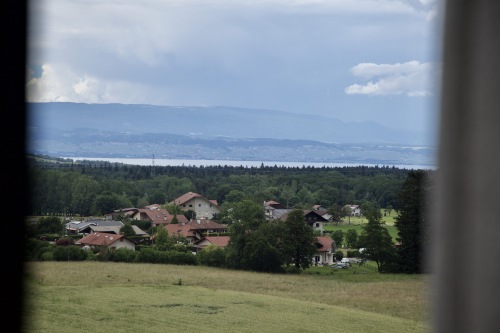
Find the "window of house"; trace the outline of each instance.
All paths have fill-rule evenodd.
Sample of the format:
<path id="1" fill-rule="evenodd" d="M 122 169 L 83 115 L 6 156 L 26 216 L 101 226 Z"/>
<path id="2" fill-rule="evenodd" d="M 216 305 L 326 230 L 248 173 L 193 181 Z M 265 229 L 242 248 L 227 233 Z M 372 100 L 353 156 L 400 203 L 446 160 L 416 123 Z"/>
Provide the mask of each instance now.
<path id="1" fill-rule="evenodd" d="M 316 227 L 320 228 L 318 227 L 320 227 L 320 223 L 316 223 Z"/>

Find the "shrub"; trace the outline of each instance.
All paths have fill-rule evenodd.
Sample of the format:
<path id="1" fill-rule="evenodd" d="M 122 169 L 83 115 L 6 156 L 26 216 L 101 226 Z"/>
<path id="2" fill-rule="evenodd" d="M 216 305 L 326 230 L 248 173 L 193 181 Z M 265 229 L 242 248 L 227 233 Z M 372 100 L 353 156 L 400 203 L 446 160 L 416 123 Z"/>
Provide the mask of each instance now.
<path id="1" fill-rule="evenodd" d="M 53 253 L 53 257 L 55 261 L 81 261 L 85 260 L 87 256 L 86 251 L 81 248 L 77 246 L 59 246 L 57 247 L 56 247 Z"/>
<path id="2" fill-rule="evenodd" d="M 181 265 L 197 265 L 198 263 L 197 257 L 191 253 L 180 252 L 174 251 L 161 251 L 149 248 L 151 249 L 143 249 L 137 252 L 136 260 L 137 262 L 150 263 L 170 264 Z"/>
<path id="3" fill-rule="evenodd" d="M 115 262 L 123 262 L 130 263 L 136 261 L 136 257 L 137 255 L 136 251 L 130 249 L 124 248 L 120 248 L 110 252 L 109 260 Z"/>
<path id="4" fill-rule="evenodd" d="M 215 247 L 209 246 L 197 254 L 199 261 L 201 265 L 216 267 L 226 267 L 226 253 L 224 249 L 219 247 Z"/>
<path id="5" fill-rule="evenodd" d="M 347 257 L 352 258 L 360 257 L 360 253 L 359 250 L 348 250 L 347 253 Z"/>
<path id="6" fill-rule="evenodd" d="M 341 261 L 343 258 L 343 252 L 341 250 L 337 250 L 335 253 L 335 258 L 337 261 Z"/>

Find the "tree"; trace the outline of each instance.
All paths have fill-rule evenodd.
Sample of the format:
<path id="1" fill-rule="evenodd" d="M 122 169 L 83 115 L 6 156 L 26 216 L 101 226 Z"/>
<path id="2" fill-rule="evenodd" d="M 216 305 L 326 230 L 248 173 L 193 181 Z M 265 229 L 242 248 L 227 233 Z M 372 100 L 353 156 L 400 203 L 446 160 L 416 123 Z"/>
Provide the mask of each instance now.
<path id="1" fill-rule="evenodd" d="M 337 223 L 341 222 L 343 216 L 342 208 L 337 204 L 333 204 L 332 206 L 328 208 L 327 213 L 328 214 L 330 215 L 330 221 L 333 222 L 337 222 Z"/>
<path id="2" fill-rule="evenodd" d="M 243 251 L 242 266 L 245 269 L 264 272 L 278 272 L 282 270 L 282 266 L 284 263 L 284 258 L 281 245 L 283 233 L 282 232 L 282 228 L 278 223 L 270 221 L 265 221 L 252 233 L 248 235 L 245 246 Z"/>
<path id="3" fill-rule="evenodd" d="M 121 207 L 122 201 L 117 194 L 107 190 L 96 196 L 93 205 L 93 213 L 97 215 L 101 215 L 113 212 L 113 211 L 123 207 L 122 205 Z"/>
<path id="4" fill-rule="evenodd" d="M 90 215 L 94 201 L 100 189 L 99 183 L 91 177 L 86 175 L 80 175 L 75 181 L 72 185 L 72 199 L 71 203 L 72 211 L 83 216 L 87 216 Z"/>
<path id="5" fill-rule="evenodd" d="M 264 207 L 250 200 L 244 200 L 231 206 L 230 216 L 233 222 L 229 225 L 229 233 L 231 237 L 226 249 L 227 257 L 226 262 L 229 268 L 244 269 L 249 269 L 247 262 L 245 249 L 246 245 L 251 241 L 250 237 L 262 224 L 266 222 L 266 217 L 264 211 Z"/>
<path id="6" fill-rule="evenodd" d="M 161 251 L 168 251 L 173 249 L 174 245 L 174 240 L 170 237 L 166 228 L 162 226 L 158 226 L 154 241 L 154 248 L 155 248 Z"/>
<path id="7" fill-rule="evenodd" d="M 178 220 L 177 215 L 174 215 L 172 219 L 171 224 L 178 224 L 179 221 Z"/>
<path id="8" fill-rule="evenodd" d="M 380 209 L 375 205 L 370 205 L 366 204 L 364 208 L 365 215 L 369 222 L 363 225 L 363 229 L 358 242 L 361 247 L 365 248 L 364 254 L 369 259 L 375 261 L 379 272 L 382 272 L 385 264 L 389 263 L 394 260 L 395 252 L 395 248 L 392 242 L 392 238 L 389 234 L 388 230 L 382 224 Z"/>
<path id="9" fill-rule="evenodd" d="M 287 217 L 283 224 L 283 239 L 285 260 L 287 264 L 292 263 L 298 268 L 306 269 L 310 266 L 312 258 L 316 252 L 316 248 L 315 244 L 316 238 L 312 228 L 305 222 L 303 210 L 299 209 L 295 209 L 288 213 Z"/>
<path id="10" fill-rule="evenodd" d="M 50 217 L 41 217 L 38 222 L 37 225 L 36 232 L 39 234 L 60 234 L 64 231 L 62 222 L 60 218 L 58 217 L 52 216 L 48 216 Z"/>
<path id="11" fill-rule="evenodd" d="M 341 230 L 335 230 L 331 235 L 332 238 L 335 242 L 337 246 L 338 247 L 342 247 L 344 236 L 344 232 Z"/>
<path id="12" fill-rule="evenodd" d="M 135 230 L 134 230 L 132 225 L 130 222 L 126 222 L 120 229 L 119 232 L 128 238 L 132 237 L 136 235 Z"/>
<path id="13" fill-rule="evenodd" d="M 357 248 L 358 240 L 358 234 L 356 230 L 354 229 L 348 229 L 345 237 L 346 238 L 345 243 L 347 248 Z"/>
<path id="14" fill-rule="evenodd" d="M 183 214 L 189 221 L 197 219 L 196 218 L 196 212 L 193 210 L 188 210 L 183 213 Z"/>
<path id="15" fill-rule="evenodd" d="M 429 234 L 429 229 L 426 220 L 426 212 L 425 208 L 428 194 L 428 188 L 429 180 L 426 171 L 422 170 L 411 170 L 408 174 L 399 194 L 399 201 L 400 209 L 396 218 L 395 225 L 398 231 L 398 235 L 397 239 L 400 244 L 398 250 L 400 262 L 399 266 L 403 273 L 423 273 L 423 268 L 422 257 L 425 247 L 428 246 Z"/>

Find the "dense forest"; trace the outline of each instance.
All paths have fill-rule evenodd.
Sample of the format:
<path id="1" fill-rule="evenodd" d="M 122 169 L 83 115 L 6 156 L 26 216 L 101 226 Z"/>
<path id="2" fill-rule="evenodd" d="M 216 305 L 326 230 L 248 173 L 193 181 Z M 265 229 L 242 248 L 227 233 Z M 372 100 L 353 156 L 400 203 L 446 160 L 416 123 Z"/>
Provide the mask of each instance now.
<path id="1" fill-rule="evenodd" d="M 248 199 L 258 203 L 268 200 L 275 200 L 291 208 L 310 208 L 314 205 L 319 204 L 326 208 L 348 204 L 376 203 L 379 207 L 399 210 L 398 196 L 402 185 L 410 170 L 391 167 L 370 167 L 366 166 L 348 167 L 285 167 L 281 166 L 239 167 L 222 165 L 206 167 L 200 166 L 145 166 L 87 160 L 81 161 L 43 156 L 29 155 L 27 159 L 29 183 L 29 215 L 77 215 L 84 216 L 105 214 L 115 209 L 130 207 L 141 207 L 156 203 L 162 204 L 167 203 L 189 191 L 198 193 L 209 199 L 215 199 L 220 204 L 227 202 L 237 202 Z"/>

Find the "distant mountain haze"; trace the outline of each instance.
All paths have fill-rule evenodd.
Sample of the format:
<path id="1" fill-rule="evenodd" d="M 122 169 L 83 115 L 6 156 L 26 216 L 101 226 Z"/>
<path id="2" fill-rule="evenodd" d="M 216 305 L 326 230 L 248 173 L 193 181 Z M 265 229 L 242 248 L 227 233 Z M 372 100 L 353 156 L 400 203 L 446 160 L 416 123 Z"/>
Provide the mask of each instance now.
<path id="1" fill-rule="evenodd" d="M 374 122 L 345 122 L 332 118 L 292 113 L 283 111 L 217 106 L 210 107 L 188 106 L 184 107 L 125 104 L 94 104 L 50 102 L 52 103 L 28 103 L 28 115 L 31 120 L 30 126 L 60 130 L 69 130 L 79 128 L 90 128 L 98 130 L 141 134 L 148 133 L 164 133 L 186 135 L 196 134 L 206 137 L 261 138 L 299 140 L 310 140 L 328 143 L 353 143 L 427 145 L 431 144 L 431 137 L 419 132 L 391 129 Z"/>
<path id="2" fill-rule="evenodd" d="M 165 106 L 125 104 L 94 104 L 52 102 L 48 103 L 27 103 L 28 124 L 27 129 L 29 152 L 63 156 L 111 156 L 144 157 L 155 153 L 161 158 L 189 158 L 263 160 L 285 161 L 290 160 L 300 161 L 306 159 L 311 162 L 332 162 L 384 161 L 399 164 L 429 164 L 434 152 L 431 142 L 432 136 L 422 133 L 391 129 L 374 122 L 344 122 L 337 119 L 272 110 L 251 109 L 223 106 L 204 107 L 196 106 Z"/>

